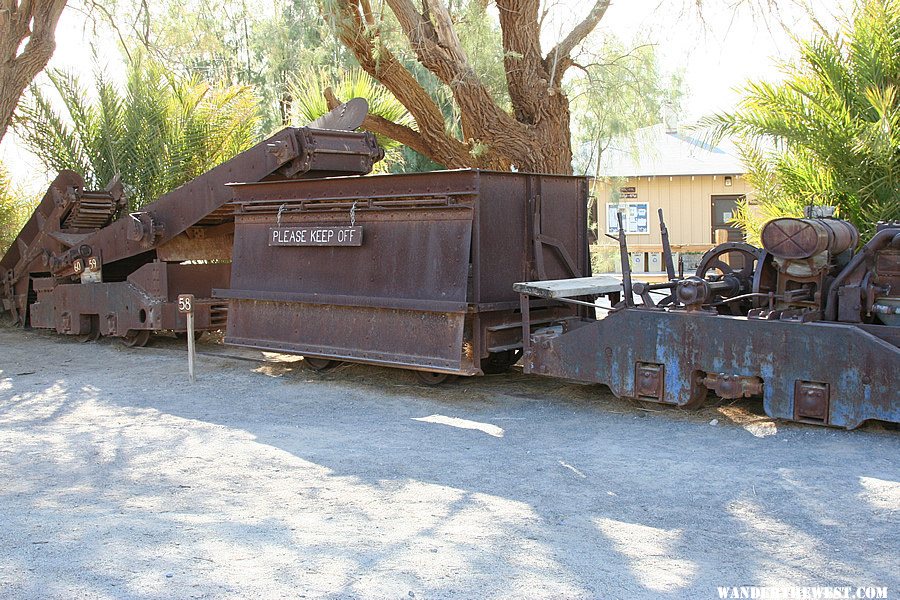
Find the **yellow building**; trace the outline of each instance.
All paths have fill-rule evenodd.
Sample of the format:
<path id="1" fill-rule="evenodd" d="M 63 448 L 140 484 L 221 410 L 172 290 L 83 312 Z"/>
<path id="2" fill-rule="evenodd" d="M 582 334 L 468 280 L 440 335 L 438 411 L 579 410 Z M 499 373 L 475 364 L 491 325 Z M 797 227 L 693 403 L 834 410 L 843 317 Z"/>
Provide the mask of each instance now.
<path id="1" fill-rule="evenodd" d="M 604 152 L 599 169 L 601 177 L 595 180 L 593 194 L 596 201 L 598 245 L 616 245 L 604 233 L 614 235 L 618 232 L 616 213 L 622 213 L 630 251 L 643 257 L 633 255 L 632 266 L 637 271 L 659 272 L 662 268 L 658 254 L 661 250 L 658 210 L 662 207 L 673 251 L 698 256 L 720 241 L 738 241 L 743 239 L 741 231 L 729 224 L 737 202 L 746 199 L 752 203 L 752 190 L 743 176 L 746 170 L 732 144 L 727 142 L 711 147 L 689 134 L 657 125 L 640 130 L 634 140 L 620 146 L 612 145 Z M 697 256 L 689 256 L 685 261 L 693 265 Z"/>

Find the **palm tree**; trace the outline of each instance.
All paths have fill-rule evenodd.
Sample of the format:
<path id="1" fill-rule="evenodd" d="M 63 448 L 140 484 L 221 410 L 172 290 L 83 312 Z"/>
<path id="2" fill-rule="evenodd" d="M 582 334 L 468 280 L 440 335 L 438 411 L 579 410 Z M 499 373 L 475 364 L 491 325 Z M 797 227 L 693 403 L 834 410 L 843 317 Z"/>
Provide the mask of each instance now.
<path id="1" fill-rule="evenodd" d="M 804 205 L 821 204 L 837 206 L 839 215 L 857 225 L 866 240 L 873 232 L 876 221 L 900 219 L 900 31 L 900 0 L 859 0 L 852 17 L 837 34 L 824 33 L 812 40 L 799 41 L 800 60 L 783 66 L 784 80 L 779 83 L 753 82 L 746 87 L 745 96 L 734 112 L 718 114 L 701 121 L 715 139 L 729 133 L 743 138 L 743 153 L 749 169 L 748 175 L 757 192 L 759 211 L 745 204 L 738 212 L 736 222 L 746 228 L 752 240 L 760 225 L 760 217 L 801 216 Z"/>
<path id="2" fill-rule="evenodd" d="M 3 165 L 0 163 L 0 258 L 4 255 L 11 245 L 30 214 L 34 204 L 33 200 L 27 198 L 13 186 Z"/>
<path id="3" fill-rule="evenodd" d="M 118 174 L 126 187 L 133 209 L 144 205 L 251 146 L 257 140 L 259 116 L 257 98 L 246 86 L 214 87 L 195 78 L 178 77 L 168 72 L 160 65 L 144 57 L 137 57 L 128 66 L 126 82 L 121 89 L 107 80 L 101 72 L 96 75 L 94 100 L 75 75 L 57 70 L 48 72 L 51 90 L 61 103 L 39 87 L 33 86 L 19 111 L 15 124 L 25 142 L 51 172 L 70 169 L 82 174 L 88 186 L 96 189 L 104 186 Z"/>

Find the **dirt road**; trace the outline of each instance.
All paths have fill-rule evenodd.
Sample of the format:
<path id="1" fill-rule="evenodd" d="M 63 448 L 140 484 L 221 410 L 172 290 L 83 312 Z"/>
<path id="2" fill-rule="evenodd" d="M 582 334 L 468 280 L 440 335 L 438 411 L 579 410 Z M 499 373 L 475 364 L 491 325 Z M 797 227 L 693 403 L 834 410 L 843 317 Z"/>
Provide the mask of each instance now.
<path id="1" fill-rule="evenodd" d="M 82 345 L 65 338 L 4 327 L 0 333 L 0 596 L 11 598 L 258 598 L 262 597 L 407 598 L 716 598 L 718 585 L 880 585 L 900 596 L 900 433 L 877 426 L 851 432 L 770 422 L 753 403 L 687 412 L 616 400 L 604 388 L 531 378 L 515 373 L 426 389 L 404 372 L 355 365 L 324 376 L 304 370 L 302 363 L 273 357 L 266 364 L 201 355 L 198 382 L 188 383 L 183 348 L 171 339 L 145 349 L 126 349 L 110 341 Z M 221 352 L 223 348 L 201 343 L 202 352 Z"/>

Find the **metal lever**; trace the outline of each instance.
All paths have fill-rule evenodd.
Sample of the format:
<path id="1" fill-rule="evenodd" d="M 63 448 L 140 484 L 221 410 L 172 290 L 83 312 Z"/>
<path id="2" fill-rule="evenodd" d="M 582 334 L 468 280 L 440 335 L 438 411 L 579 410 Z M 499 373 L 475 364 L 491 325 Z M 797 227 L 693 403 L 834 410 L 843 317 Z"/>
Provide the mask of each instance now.
<path id="1" fill-rule="evenodd" d="M 667 275 L 669 280 L 675 279 L 675 271 L 668 231 L 665 224 L 663 214 L 663 209 L 659 207 L 658 211 L 660 226 L 660 232 L 663 249 L 663 254 Z"/>
<path id="2" fill-rule="evenodd" d="M 631 272 L 630 263 L 628 256 L 627 244 L 624 231 L 622 213 L 617 211 L 618 229 L 618 235 L 615 237 L 605 232 L 606 237 L 618 241 L 620 250 L 620 257 L 622 270 L 623 282 L 624 302 L 627 307 L 631 307 L 635 306 L 632 292 Z"/>
<path id="3" fill-rule="evenodd" d="M 635 307 L 633 295 L 630 261 L 627 248 L 626 236 L 624 230 L 622 213 L 617 211 L 618 229 L 618 239 L 620 250 L 620 256 L 622 267 L 624 300 L 626 307 Z"/>

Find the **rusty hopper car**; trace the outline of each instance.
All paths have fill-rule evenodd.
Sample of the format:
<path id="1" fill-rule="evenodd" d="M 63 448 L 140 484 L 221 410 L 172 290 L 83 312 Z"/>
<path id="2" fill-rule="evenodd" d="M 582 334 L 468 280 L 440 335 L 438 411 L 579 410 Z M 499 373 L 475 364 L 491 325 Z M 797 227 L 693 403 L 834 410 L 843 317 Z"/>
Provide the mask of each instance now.
<path id="1" fill-rule="evenodd" d="M 520 358 L 521 320 L 513 283 L 525 277 L 541 279 L 589 275 L 586 235 L 587 182 L 586 178 L 463 170 L 426 173 L 235 185 L 236 227 L 230 289 L 216 290 L 216 297 L 230 300 L 226 344 L 302 354 L 313 368 L 327 369 L 344 360 L 414 369 L 426 383 L 438 383 L 450 375 L 474 375 L 505 370 Z M 570 306 L 542 308 L 538 302 L 534 316 L 536 325 L 578 312 Z"/>
<path id="2" fill-rule="evenodd" d="M 720 245 L 705 255 L 695 275 L 677 278 L 667 251 L 670 282 L 659 284 L 631 283 L 627 260 L 623 261 L 626 296 L 605 318 L 569 318 L 541 329 L 526 340 L 524 372 L 608 385 L 617 396 L 688 407 L 700 405 L 710 392 L 727 399 L 762 396 L 764 410 L 770 417 L 853 429 L 868 419 L 900 423 L 900 223 L 880 224 L 874 237 L 854 255 L 858 237 L 852 225 L 834 218 L 774 219 L 762 230 L 763 249 L 737 242 Z M 536 298 L 564 303 L 593 302 L 595 296 L 622 291 L 621 282 L 582 280 L 518 283 L 527 328 L 529 302 Z"/>
<path id="3" fill-rule="evenodd" d="M 127 345 L 146 345 L 153 330 L 186 331 L 185 317 L 175 309 L 177 294 L 194 293 L 197 330 L 224 328 L 228 305 L 211 297 L 212 288 L 229 286 L 231 252 L 234 226 L 230 208 L 226 204 L 231 197 L 228 182 L 290 179 L 368 173 L 383 154 L 371 134 L 348 131 L 359 125 L 367 107 L 364 101 L 354 100 L 314 124 L 335 129 L 288 128 L 134 212 L 128 212 L 121 185 L 115 183 L 103 191 L 86 191 L 81 177 L 67 170 L 58 176 L 0 264 L 0 296 L 4 308 L 18 324 L 51 329 L 90 340 L 102 335 L 121 337 Z"/>

